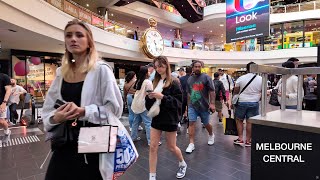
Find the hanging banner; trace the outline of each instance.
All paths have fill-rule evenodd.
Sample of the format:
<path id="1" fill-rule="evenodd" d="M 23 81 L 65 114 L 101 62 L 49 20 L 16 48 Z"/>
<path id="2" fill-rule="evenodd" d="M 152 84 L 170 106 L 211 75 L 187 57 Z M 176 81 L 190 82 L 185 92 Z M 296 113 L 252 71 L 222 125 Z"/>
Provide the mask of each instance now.
<path id="1" fill-rule="evenodd" d="M 100 28 L 103 28 L 104 24 L 104 23 L 103 19 L 100 18 L 94 15 L 92 15 L 92 25 Z"/>
<path id="2" fill-rule="evenodd" d="M 269 36 L 270 29 L 269 15 L 270 17 L 270 9 L 269 0 L 226 0 L 226 42 L 228 43 L 246 39 L 251 39 L 265 36 Z"/>
<path id="3" fill-rule="evenodd" d="M 85 10 L 79 9 L 79 19 L 84 21 L 88 23 L 89 24 L 91 24 L 91 16 L 90 12 L 88 12 Z"/>
<path id="4" fill-rule="evenodd" d="M 74 17 L 78 18 L 79 10 L 80 9 L 76 6 L 67 1 L 64 1 L 64 11 L 69 14 L 73 16 Z"/>
<path id="5" fill-rule="evenodd" d="M 61 10 L 63 10 L 63 0 L 48 0 L 49 3 L 57 8 Z"/>

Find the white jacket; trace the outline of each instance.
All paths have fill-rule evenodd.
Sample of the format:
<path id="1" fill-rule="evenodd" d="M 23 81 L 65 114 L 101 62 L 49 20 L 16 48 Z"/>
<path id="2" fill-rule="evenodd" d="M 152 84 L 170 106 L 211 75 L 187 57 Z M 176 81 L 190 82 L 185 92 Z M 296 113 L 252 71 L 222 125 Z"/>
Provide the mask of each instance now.
<path id="1" fill-rule="evenodd" d="M 290 98 L 286 98 L 286 106 L 293 106 L 297 105 L 297 101 L 298 95 L 297 97 L 298 85 L 298 77 L 294 75 L 293 75 L 289 77 L 286 82 L 286 95 L 290 96 L 288 97 Z M 278 89 L 279 92 L 281 92 L 282 88 L 282 79 L 280 79 L 277 85 L 274 89 Z M 280 104 L 281 102 L 281 96 L 278 96 L 278 100 Z M 303 88 L 302 90 L 302 94 L 304 94 Z"/>
<path id="2" fill-rule="evenodd" d="M 122 114 L 123 106 L 123 102 L 121 94 L 116 82 L 114 75 L 110 66 L 102 61 L 98 61 L 94 69 L 88 72 L 85 78 L 82 90 L 81 97 L 81 107 L 85 107 L 85 116 L 80 118 L 79 120 L 85 120 L 95 124 L 105 124 L 111 111 L 116 117 L 120 118 Z M 61 69 L 59 67 L 56 72 L 56 77 L 48 91 L 45 100 L 43 108 L 42 114 L 44 125 L 45 130 L 47 131 L 58 124 L 51 124 L 49 120 L 54 114 L 56 111 L 54 104 L 57 99 L 62 99 L 61 94 L 61 87 L 63 78 L 61 73 Z"/>

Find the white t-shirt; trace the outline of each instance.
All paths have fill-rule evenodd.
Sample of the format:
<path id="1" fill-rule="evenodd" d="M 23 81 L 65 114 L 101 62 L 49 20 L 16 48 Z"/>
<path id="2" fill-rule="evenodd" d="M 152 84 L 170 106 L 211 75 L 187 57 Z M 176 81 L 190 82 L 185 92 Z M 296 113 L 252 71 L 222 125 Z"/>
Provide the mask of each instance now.
<path id="1" fill-rule="evenodd" d="M 255 78 L 244 91 L 244 92 L 241 93 L 239 97 L 239 102 L 259 102 L 260 100 L 262 88 L 262 77 L 258 75 Z M 235 87 L 240 87 L 240 92 L 253 77 L 256 74 L 250 73 L 247 74 L 242 76 L 237 79 Z"/>
<path id="2" fill-rule="evenodd" d="M 230 89 L 231 91 L 234 87 L 234 83 L 231 77 L 229 77 L 231 76 L 224 73 L 220 78 L 219 80 L 222 81 L 223 84 L 226 91 L 229 91 L 229 82 L 230 84 Z M 227 77 L 228 75 L 228 79 Z"/>
<path id="3" fill-rule="evenodd" d="M 27 93 L 27 91 L 22 87 L 18 85 L 15 85 L 17 86 L 11 88 L 11 94 L 9 99 L 9 103 L 12 104 L 14 103 L 19 104 L 20 98 L 20 94 L 23 93 Z"/>

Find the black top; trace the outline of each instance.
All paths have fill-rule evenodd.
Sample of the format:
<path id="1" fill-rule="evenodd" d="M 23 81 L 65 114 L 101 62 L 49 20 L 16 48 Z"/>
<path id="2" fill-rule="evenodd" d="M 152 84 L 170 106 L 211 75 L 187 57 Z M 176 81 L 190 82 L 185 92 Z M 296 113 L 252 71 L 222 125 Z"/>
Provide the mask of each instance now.
<path id="1" fill-rule="evenodd" d="M 64 101 L 69 102 L 74 102 L 76 105 L 80 107 L 81 101 L 81 97 L 82 89 L 84 81 L 80 82 L 72 83 L 67 82 L 64 80 L 63 79 L 61 90 L 61 95 Z"/>
<path id="2" fill-rule="evenodd" d="M 182 93 L 179 80 L 177 80 L 179 79 L 173 80 L 172 85 L 168 87 L 163 89 L 162 93 L 164 96 L 162 100 L 161 99 L 160 111 L 159 115 L 155 116 L 152 120 L 152 123 L 155 123 L 159 125 L 168 126 L 177 126 L 179 120 L 181 116 L 182 100 Z M 147 95 L 146 98 L 146 107 L 148 111 L 152 106 L 155 101 L 155 99 L 149 99 Z"/>
<path id="3" fill-rule="evenodd" d="M 215 87 L 216 101 L 218 101 L 222 100 L 221 97 L 222 97 L 225 102 L 226 100 L 226 95 L 225 91 L 226 92 L 223 84 L 222 81 L 218 80 L 219 79 L 214 79 L 213 82 Z"/>
<path id="4" fill-rule="evenodd" d="M 11 82 L 9 76 L 5 74 L 1 73 L 0 74 L 0 103 L 1 105 L 3 101 L 6 93 L 5 86 L 7 86 L 11 84 Z"/>
<path id="5" fill-rule="evenodd" d="M 181 85 L 183 96 L 184 99 L 188 98 L 187 97 L 187 92 L 188 84 L 188 80 L 190 76 L 191 75 L 186 75 L 184 76 L 180 78 L 179 78 Z"/>

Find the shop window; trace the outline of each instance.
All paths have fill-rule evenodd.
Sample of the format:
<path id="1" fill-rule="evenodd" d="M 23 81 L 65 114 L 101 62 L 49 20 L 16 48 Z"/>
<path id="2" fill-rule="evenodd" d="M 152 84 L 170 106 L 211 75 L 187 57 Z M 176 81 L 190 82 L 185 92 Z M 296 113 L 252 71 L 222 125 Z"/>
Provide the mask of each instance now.
<path id="1" fill-rule="evenodd" d="M 284 32 L 283 30 L 284 39 L 283 48 L 286 49 L 296 48 L 303 47 L 303 22 L 301 21 L 297 22 L 284 23 Z"/>
<path id="2" fill-rule="evenodd" d="M 305 22 L 305 47 L 315 47 L 319 45 L 320 45 L 320 20 L 308 20 L 306 21 Z"/>
<path id="3" fill-rule="evenodd" d="M 282 49 L 282 24 L 277 24 L 279 25 L 274 25 L 270 26 L 270 36 L 265 38 L 264 43 L 264 50 L 267 51 L 279 49 Z"/>

